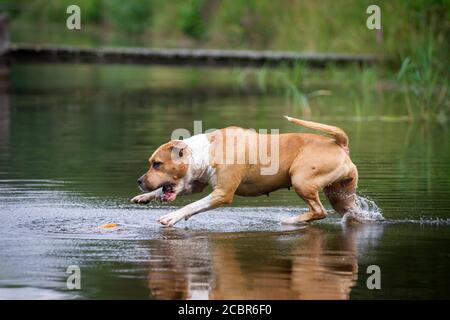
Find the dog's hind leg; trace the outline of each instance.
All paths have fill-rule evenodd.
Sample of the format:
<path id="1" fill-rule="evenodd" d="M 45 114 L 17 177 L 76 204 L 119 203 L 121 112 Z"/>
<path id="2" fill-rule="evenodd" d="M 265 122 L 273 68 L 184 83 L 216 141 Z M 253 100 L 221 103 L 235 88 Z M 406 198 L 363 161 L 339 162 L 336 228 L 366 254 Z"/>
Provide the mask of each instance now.
<path id="1" fill-rule="evenodd" d="M 356 168 L 357 167 L 353 165 L 348 174 L 342 178 L 330 185 L 324 188 L 324 192 L 335 211 L 342 215 L 350 211 L 356 207 L 356 191 L 358 179 L 358 173 Z"/>
<path id="2" fill-rule="evenodd" d="M 319 220 L 325 218 L 327 215 L 326 211 L 321 202 L 319 196 L 319 192 L 322 188 L 322 176 L 317 176 L 313 173 L 308 173 L 303 170 L 294 170 L 298 173 L 293 173 L 291 176 L 291 183 L 295 191 L 306 203 L 308 207 L 308 212 L 300 215 L 282 220 L 282 224 L 297 224 L 306 223 L 315 220 Z"/>
<path id="3" fill-rule="evenodd" d="M 282 224 L 297 224 L 306 223 L 311 221 L 323 219 L 327 217 L 326 211 L 320 201 L 319 195 L 319 191 L 314 184 L 303 185 L 301 184 L 295 184 L 295 179 L 293 179 L 293 185 L 296 192 L 306 203 L 308 207 L 308 212 L 300 215 L 282 220 Z"/>
<path id="4" fill-rule="evenodd" d="M 321 157 L 321 161 L 301 155 L 296 159 L 292 165 L 290 172 L 291 178 L 291 183 L 295 191 L 306 203 L 309 210 L 305 213 L 282 221 L 282 223 L 289 224 L 306 223 L 311 221 L 323 219 L 327 217 L 327 213 L 320 200 L 319 196 L 319 192 L 323 190 L 325 186 L 330 185 L 339 179 L 344 174 L 348 172 L 338 157 L 333 154 Z M 304 154 L 308 154 L 308 151 L 317 152 L 314 150 L 306 150 Z"/>

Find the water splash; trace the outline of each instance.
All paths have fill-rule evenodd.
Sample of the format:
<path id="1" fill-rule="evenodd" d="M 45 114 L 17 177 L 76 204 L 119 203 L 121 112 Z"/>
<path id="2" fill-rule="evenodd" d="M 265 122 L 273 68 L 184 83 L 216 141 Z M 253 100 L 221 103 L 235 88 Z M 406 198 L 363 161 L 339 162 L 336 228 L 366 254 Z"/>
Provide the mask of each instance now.
<path id="1" fill-rule="evenodd" d="M 374 201 L 367 197 L 361 195 L 357 195 L 356 204 L 357 208 L 351 211 L 346 213 L 342 218 L 343 223 L 354 220 L 363 223 L 384 221 L 385 219 L 382 214 L 382 211 L 377 205 Z"/>

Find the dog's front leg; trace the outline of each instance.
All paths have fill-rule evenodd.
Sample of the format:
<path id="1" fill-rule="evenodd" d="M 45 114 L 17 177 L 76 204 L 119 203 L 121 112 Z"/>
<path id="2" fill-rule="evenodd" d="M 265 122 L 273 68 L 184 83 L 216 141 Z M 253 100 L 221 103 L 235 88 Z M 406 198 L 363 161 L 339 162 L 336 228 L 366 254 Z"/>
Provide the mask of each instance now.
<path id="1" fill-rule="evenodd" d="M 160 199 L 160 198 L 163 194 L 162 188 L 160 188 L 151 192 L 138 195 L 131 199 L 131 202 L 142 204 L 144 204 L 156 199 Z"/>
<path id="2" fill-rule="evenodd" d="M 171 227 L 179 221 L 184 218 L 186 220 L 192 216 L 199 213 L 212 209 L 224 204 L 228 204 L 232 202 L 233 197 L 234 193 L 228 193 L 220 189 L 215 189 L 211 194 L 180 209 L 163 216 L 157 220 L 159 222 L 167 227 Z"/>

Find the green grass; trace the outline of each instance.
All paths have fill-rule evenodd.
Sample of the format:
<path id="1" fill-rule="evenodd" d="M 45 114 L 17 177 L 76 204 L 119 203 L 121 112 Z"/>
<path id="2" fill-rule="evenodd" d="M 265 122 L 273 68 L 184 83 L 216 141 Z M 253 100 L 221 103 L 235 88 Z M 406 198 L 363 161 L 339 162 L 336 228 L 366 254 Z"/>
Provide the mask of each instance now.
<path id="1" fill-rule="evenodd" d="M 449 79 L 445 69 L 436 64 L 436 60 L 434 57 L 435 51 L 432 38 L 429 38 L 425 44 L 419 47 L 414 51 L 412 56 L 404 58 L 397 76 L 398 81 L 403 85 L 403 89 L 406 107 L 410 118 L 424 120 L 436 120 L 440 122 L 446 122 L 448 118 L 450 109 L 448 93 L 449 85 Z"/>
<path id="2" fill-rule="evenodd" d="M 305 117 L 311 117 L 320 113 L 319 109 L 334 108 L 340 107 L 349 110 L 353 110 L 354 119 L 361 119 L 373 117 L 386 121 L 435 121 L 446 123 L 449 117 L 448 76 L 441 70 L 431 65 L 430 51 L 425 50 L 421 59 L 417 63 L 411 58 L 406 57 L 398 72 L 380 66 L 364 67 L 350 66 L 345 68 L 330 66 L 324 70 L 311 69 L 301 63 L 292 67 L 283 66 L 274 68 L 246 69 L 238 69 L 234 70 L 233 83 L 238 89 L 244 91 L 255 90 L 264 95 L 284 95 L 286 105 L 291 107 L 292 111 Z M 340 100 L 334 99 L 336 92 L 339 97 L 345 96 L 344 106 Z M 386 109 L 385 105 L 399 105 L 395 110 Z"/>

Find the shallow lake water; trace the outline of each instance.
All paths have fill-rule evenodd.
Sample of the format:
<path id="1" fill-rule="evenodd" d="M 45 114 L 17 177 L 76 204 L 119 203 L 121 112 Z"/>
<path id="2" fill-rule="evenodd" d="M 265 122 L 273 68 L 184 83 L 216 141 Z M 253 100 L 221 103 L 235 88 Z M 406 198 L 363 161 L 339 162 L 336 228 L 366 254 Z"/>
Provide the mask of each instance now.
<path id="1" fill-rule="evenodd" d="M 359 194 L 364 201 L 376 203 L 368 211 L 380 210 L 385 220 L 371 223 L 344 223 L 322 196 L 330 215 L 327 219 L 302 227 L 281 226 L 279 220 L 305 211 L 305 204 L 292 191 L 282 190 L 265 197 L 247 198 L 236 197 L 233 205 L 198 215 L 169 229 L 160 226 L 155 219 L 177 206 L 189 203 L 199 196 L 182 197 L 172 204 L 134 205 L 128 200 L 138 193 L 135 180 L 146 170 L 147 158 L 157 146 L 168 140 L 174 128 L 185 128 L 193 132 L 194 120 L 203 120 L 203 130 L 233 125 L 255 128 L 279 129 L 283 132 L 303 130 L 286 122 L 281 116 L 285 114 L 300 116 L 300 111 L 286 103 L 285 98 L 235 90 L 221 81 L 223 71 L 194 71 L 190 69 L 126 67 L 42 67 L 20 66 L 12 69 L 9 93 L 0 95 L 0 298 L 63 299 L 67 298 L 96 299 L 113 298 L 140 299 L 285 299 L 450 298 L 450 134 L 448 126 L 378 121 L 374 109 L 365 117 L 354 118 L 351 99 L 343 90 L 335 89 L 333 100 L 312 104 L 314 120 L 341 126 L 349 134 L 352 159 L 359 169 Z M 402 102 L 382 92 L 371 98 L 380 103 L 379 110 L 399 110 Z M 67 290 L 68 266 L 79 266 L 81 273 L 81 290 Z M 369 290 L 367 268 L 372 265 L 380 266 L 381 289 Z M 106 223 L 116 223 L 117 228 L 103 229 L 97 227 Z"/>

